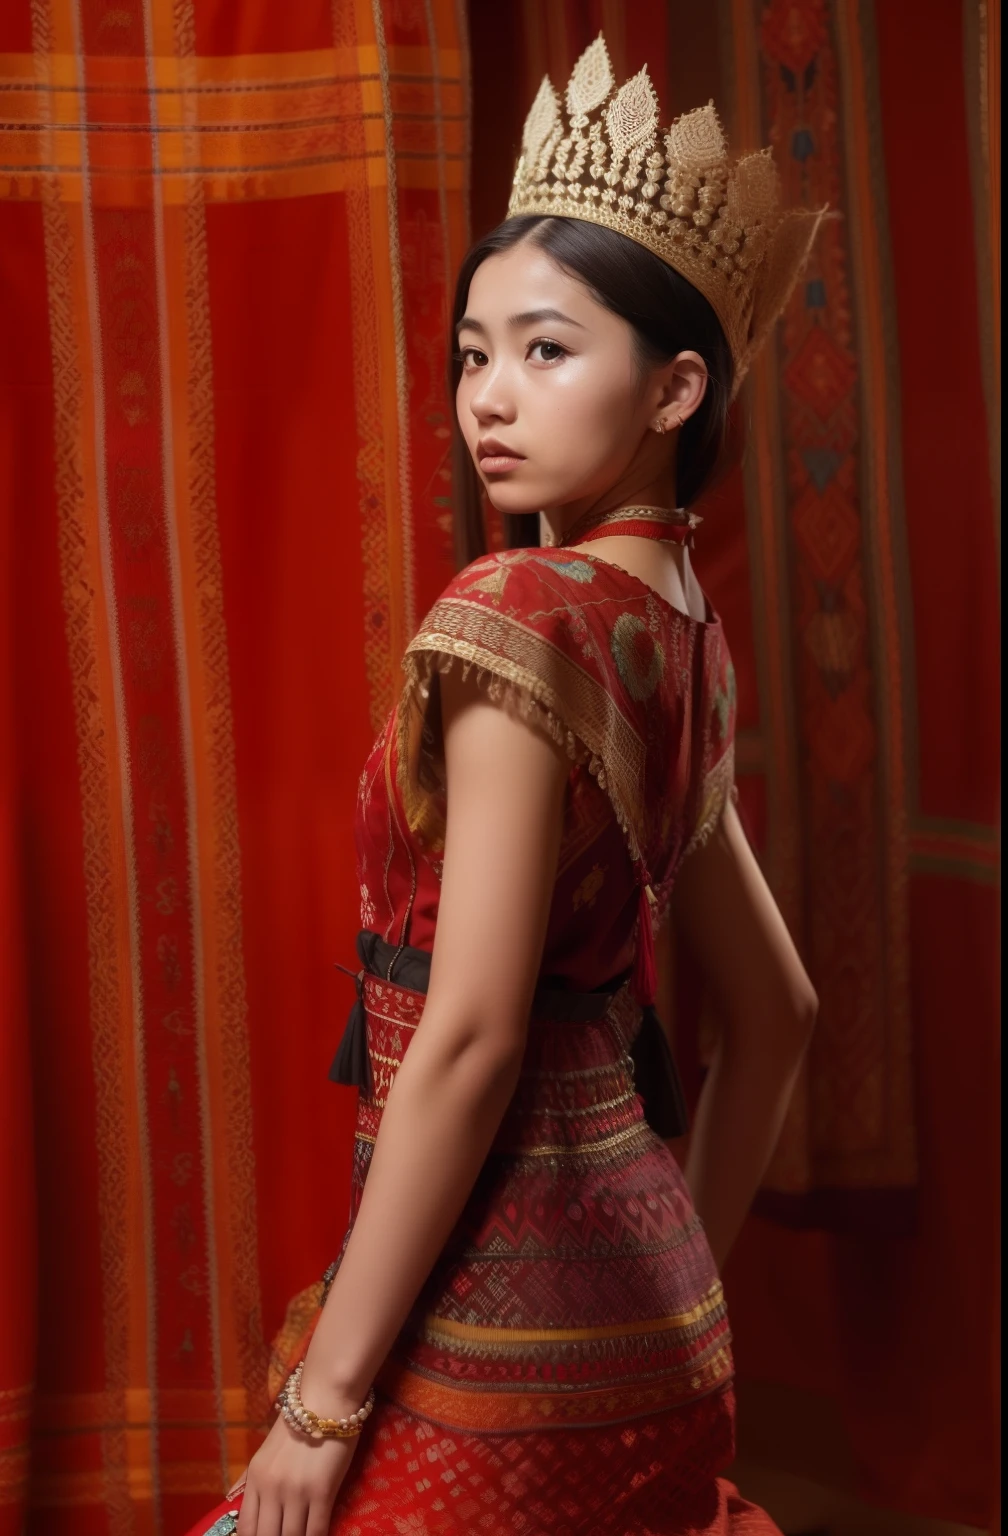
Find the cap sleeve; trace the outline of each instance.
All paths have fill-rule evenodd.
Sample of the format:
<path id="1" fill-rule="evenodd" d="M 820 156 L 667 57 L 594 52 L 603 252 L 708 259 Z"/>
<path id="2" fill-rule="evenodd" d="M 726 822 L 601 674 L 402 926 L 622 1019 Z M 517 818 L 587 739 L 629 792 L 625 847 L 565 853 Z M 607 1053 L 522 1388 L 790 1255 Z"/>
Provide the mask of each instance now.
<path id="1" fill-rule="evenodd" d="M 534 550 L 514 550 L 483 557 L 455 577 L 431 608 L 403 657 L 405 680 L 398 710 L 397 773 L 403 808 L 410 827 L 433 852 L 444 846 L 445 788 L 439 677 L 456 667 L 474 676 L 487 697 L 564 747 L 572 762 L 585 764 L 608 795 L 633 857 L 639 857 L 639 829 L 634 810 L 643 800 L 645 742 L 624 710 L 607 674 L 604 648 L 581 610 L 596 575 L 588 561 L 541 556 Z"/>

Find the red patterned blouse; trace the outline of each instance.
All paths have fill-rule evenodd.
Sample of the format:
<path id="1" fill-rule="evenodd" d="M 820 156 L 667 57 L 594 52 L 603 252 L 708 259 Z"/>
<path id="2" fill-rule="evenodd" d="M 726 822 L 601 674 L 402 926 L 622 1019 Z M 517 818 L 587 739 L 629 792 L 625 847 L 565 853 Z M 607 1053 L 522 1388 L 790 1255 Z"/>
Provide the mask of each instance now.
<path id="1" fill-rule="evenodd" d="M 428 951 L 433 947 L 446 815 L 438 676 L 455 664 L 474 668 L 487 693 L 565 745 L 571 760 L 559 865 L 544 951 L 543 974 L 570 986 L 590 991 L 633 963 L 638 912 L 661 922 L 680 863 L 715 827 L 733 781 L 735 678 L 720 621 L 711 611 L 702 623 L 673 608 L 645 583 L 605 560 L 563 550 L 525 549 L 490 555 L 471 564 L 450 583 L 426 617 L 405 656 L 406 686 L 361 775 L 357 823 L 362 926 Z M 646 904 L 638 898 L 642 886 L 651 890 Z"/>

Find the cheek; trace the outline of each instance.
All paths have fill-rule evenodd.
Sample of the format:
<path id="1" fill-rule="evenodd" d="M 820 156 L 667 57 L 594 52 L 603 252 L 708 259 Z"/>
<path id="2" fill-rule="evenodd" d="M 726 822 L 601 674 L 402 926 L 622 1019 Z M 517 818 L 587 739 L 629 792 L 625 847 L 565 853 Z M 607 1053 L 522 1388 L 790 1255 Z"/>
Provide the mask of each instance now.
<path id="1" fill-rule="evenodd" d="M 558 446 L 577 442 L 595 461 L 604 462 L 625 448 L 637 413 L 634 377 L 625 367 L 581 366 L 576 361 L 556 374 L 553 387 L 537 412 L 544 438 Z"/>
<path id="2" fill-rule="evenodd" d="M 463 375 L 458 385 L 455 397 L 455 407 L 457 420 L 463 437 L 467 444 L 473 445 L 478 437 L 479 427 L 470 406 L 470 397 L 472 393 L 471 382 Z"/>

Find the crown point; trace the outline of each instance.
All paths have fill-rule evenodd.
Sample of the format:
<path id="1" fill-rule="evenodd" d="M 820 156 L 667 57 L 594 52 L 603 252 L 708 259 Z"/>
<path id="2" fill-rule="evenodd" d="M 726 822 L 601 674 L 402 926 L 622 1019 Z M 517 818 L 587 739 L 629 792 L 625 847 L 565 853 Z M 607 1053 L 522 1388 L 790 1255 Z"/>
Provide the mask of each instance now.
<path id="1" fill-rule="evenodd" d="M 730 175 L 727 190 L 727 208 L 730 219 L 743 227 L 770 221 L 775 217 L 779 203 L 779 178 L 771 150 L 767 148 L 745 156 L 737 162 Z"/>
<path id="2" fill-rule="evenodd" d="M 584 51 L 576 62 L 567 86 L 566 97 L 567 110 L 571 118 L 581 117 L 601 105 L 615 85 L 615 78 L 602 31 Z"/>
<path id="3" fill-rule="evenodd" d="M 543 76 L 539 89 L 525 121 L 522 137 L 522 153 L 528 165 L 535 160 L 552 130 L 559 120 L 559 103 L 557 94 L 547 74 Z"/>
<path id="4" fill-rule="evenodd" d="M 658 115 L 658 100 L 646 66 L 623 85 L 607 109 L 606 122 L 615 163 L 633 149 L 653 141 Z"/>
<path id="5" fill-rule="evenodd" d="M 805 266 L 826 209 L 812 209 L 797 207 L 788 210 L 778 222 L 770 238 L 766 255 L 755 281 L 752 312 L 750 317 L 748 343 L 750 353 L 757 351 L 774 323 L 783 311 Z"/>
<path id="6" fill-rule="evenodd" d="M 707 105 L 683 115 L 671 127 L 666 137 L 666 146 L 670 162 L 690 166 L 701 171 L 707 171 L 724 159 L 727 153 L 727 142 L 712 99 Z"/>

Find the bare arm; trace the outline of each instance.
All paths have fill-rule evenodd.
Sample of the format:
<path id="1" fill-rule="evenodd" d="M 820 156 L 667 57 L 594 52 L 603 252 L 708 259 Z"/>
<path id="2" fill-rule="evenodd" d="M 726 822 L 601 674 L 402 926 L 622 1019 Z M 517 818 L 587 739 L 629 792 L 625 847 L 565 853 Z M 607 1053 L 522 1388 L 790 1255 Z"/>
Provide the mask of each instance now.
<path id="1" fill-rule="evenodd" d="M 428 993 L 420 1023 L 388 1095 L 356 1222 L 307 1353 L 301 1384 L 303 1402 L 324 1417 L 347 1417 L 362 1401 L 464 1206 L 517 1084 L 531 1003 L 539 971 L 559 851 L 568 763 L 554 743 L 481 696 L 474 682 L 450 674 L 441 677 L 448 806 L 442 884 Z M 237 1536 L 326 1536 L 335 1497 L 357 1446 L 357 1440 L 310 1441 L 294 1432 L 280 1417 L 249 1465 Z"/>
<path id="2" fill-rule="evenodd" d="M 480 696 L 472 679 L 463 685 L 454 673 L 441 677 L 448 809 L 442 884 L 428 995 L 421 1022 L 389 1094 L 355 1226 L 307 1357 L 303 1383 L 305 1402 L 338 1400 L 353 1407 L 362 1400 L 465 1203 L 516 1085 L 556 872 L 567 765 L 555 745 Z"/>
<path id="3" fill-rule="evenodd" d="M 775 1146 L 816 1014 L 817 997 L 730 802 L 715 835 L 686 861 L 674 888 L 672 911 L 676 927 L 700 963 L 722 1026 L 718 1047 L 700 1097 L 689 1146 L 686 1177 L 717 1263 L 721 1265 L 742 1223 Z"/>

